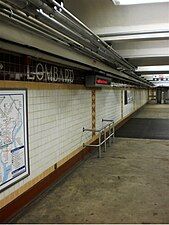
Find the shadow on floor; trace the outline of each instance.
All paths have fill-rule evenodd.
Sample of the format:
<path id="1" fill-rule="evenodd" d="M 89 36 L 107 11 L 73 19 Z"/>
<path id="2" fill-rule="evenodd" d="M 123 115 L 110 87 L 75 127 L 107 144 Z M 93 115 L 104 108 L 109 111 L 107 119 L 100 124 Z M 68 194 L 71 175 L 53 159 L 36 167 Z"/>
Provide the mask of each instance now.
<path id="1" fill-rule="evenodd" d="M 151 139 L 162 139 L 169 140 L 169 119 L 165 119 L 147 118 L 133 118 L 129 120 L 129 121 L 116 131 L 115 136 L 117 137 L 132 138 Z"/>

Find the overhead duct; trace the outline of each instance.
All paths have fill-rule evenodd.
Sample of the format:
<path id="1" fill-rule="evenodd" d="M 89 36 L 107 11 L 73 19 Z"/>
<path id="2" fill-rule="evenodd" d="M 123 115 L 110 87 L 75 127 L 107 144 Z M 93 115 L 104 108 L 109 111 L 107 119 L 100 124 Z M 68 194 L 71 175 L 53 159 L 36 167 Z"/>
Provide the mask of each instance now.
<path id="1" fill-rule="evenodd" d="M 49 6 L 40 0 L 29 0 L 31 1 L 20 0 L 19 2 L 15 0 L 7 0 L 5 1 L 9 3 L 28 14 L 32 15 L 32 14 L 38 18 L 38 15 L 42 14 L 42 12 L 40 9 L 42 9 L 46 15 L 53 18 L 56 17 L 56 21 L 55 28 L 71 38 L 75 39 L 76 41 L 81 43 L 81 44 L 104 57 L 108 57 L 113 60 L 111 62 L 116 61 L 116 63 L 126 67 L 126 68 L 130 69 L 134 69 L 135 68 L 131 65 L 121 57 L 114 51 L 112 50 L 110 54 L 109 50 L 110 52 L 110 46 L 105 43 L 103 45 L 102 41 L 99 37 L 95 37 L 95 35 L 88 29 L 86 33 L 86 27 L 81 24 L 79 26 L 79 21 L 76 21 L 74 15 L 72 18 L 74 19 L 75 23 L 75 24 L 70 26 L 72 27 L 69 29 L 70 24 L 72 24 L 72 23 L 70 19 L 69 20 L 70 15 L 71 15 L 68 11 L 64 9 L 64 7 L 60 5 L 56 2 L 51 0 L 48 2 L 53 2 L 57 7 L 61 7 L 62 9 L 62 13 L 65 13 L 69 15 L 69 17 L 65 17 L 60 12 L 50 8 Z M 83 30 L 81 32 L 81 36 L 76 35 L 78 36 L 75 37 L 76 31 L 79 32 L 79 30 Z M 68 29 L 65 30 L 65 26 L 64 25 L 60 26 L 63 22 L 68 28 Z M 31 4 L 32 4 L 36 7 L 33 9 L 31 9 Z M 39 9 L 39 13 L 35 12 L 35 9 L 39 8 L 37 9 Z M 32 3 L 30 4 L 26 4 L 26 2 Z M 23 9 L 23 5 L 26 6 Z M 66 20 L 67 18 L 68 22 L 67 24 Z M 115 65 L 117 65 L 112 63 L 114 67 Z M 85 41 L 84 37 L 86 36 L 86 37 Z M 74 33 L 71 31 L 74 30 Z M 83 39 L 82 43 L 81 39 Z M 92 42 L 90 41 L 92 38 Z M 51 23 L 51 21 L 48 22 Z M 60 21 L 60 23 L 57 22 Z M 83 42 L 86 41 L 86 43 Z M 69 34 L 70 31 L 70 36 Z M 25 1 L 25 5 L 24 4 Z M 64 17 L 64 21 L 63 20 Z"/>
<path id="2" fill-rule="evenodd" d="M 13 10 L 14 18 L 17 23 L 21 22 L 22 23 L 38 32 L 38 31 L 47 36 L 57 41 L 73 48 L 77 51 L 79 51 L 84 54 L 101 61 L 110 66 L 118 70 L 118 68 L 122 68 L 123 74 L 130 78 L 131 81 L 134 80 L 140 84 L 150 86 L 150 83 L 137 76 L 134 71 L 135 71 L 135 67 L 130 64 L 113 50 L 108 44 L 103 41 L 81 22 L 69 12 L 62 6 L 54 0 L 43 1 L 39 0 L 16 0 L 3 0 L 5 1 L 0 1 L 0 3 L 3 7 L 2 7 L 1 11 L 4 17 L 6 13 L 9 17 L 11 9 Z M 8 9 L 3 6 L 4 3 L 4 2 L 8 4 Z M 22 12 L 26 14 L 25 15 L 22 20 L 21 16 Z M 53 7 L 62 8 L 61 12 Z"/>

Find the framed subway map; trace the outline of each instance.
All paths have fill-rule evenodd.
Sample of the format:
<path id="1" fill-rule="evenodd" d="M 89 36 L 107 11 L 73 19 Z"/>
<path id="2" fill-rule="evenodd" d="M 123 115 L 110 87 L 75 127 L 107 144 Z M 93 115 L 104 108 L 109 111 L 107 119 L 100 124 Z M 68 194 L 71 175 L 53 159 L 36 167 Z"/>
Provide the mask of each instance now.
<path id="1" fill-rule="evenodd" d="M 29 175 L 29 166 L 28 142 L 27 111 L 27 90 L 0 89 L 0 192 L 19 181 Z"/>

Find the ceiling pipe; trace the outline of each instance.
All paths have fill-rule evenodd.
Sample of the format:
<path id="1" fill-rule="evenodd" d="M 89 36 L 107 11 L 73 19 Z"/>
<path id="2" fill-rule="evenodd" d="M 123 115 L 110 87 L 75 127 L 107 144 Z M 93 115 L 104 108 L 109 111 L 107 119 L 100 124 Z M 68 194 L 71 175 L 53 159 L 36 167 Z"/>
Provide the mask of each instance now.
<path id="1" fill-rule="evenodd" d="M 35 24 L 30 23 L 30 17 L 24 17 L 22 13 L 20 11 L 20 15 L 22 15 L 22 17 L 17 14 L 13 13 L 16 11 L 13 9 L 12 10 L 12 17 L 11 15 L 11 11 L 8 9 L 12 9 L 10 8 L 7 9 L 10 11 L 8 11 L 1 9 L 2 14 L 3 12 L 3 17 L 5 13 L 10 19 L 16 21 L 14 22 L 20 23 L 23 27 L 23 25 L 34 31 L 38 32 L 44 32 L 40 34 L 42 34 L 45 36 L 47 36 L 56 41 L 68 46 L 71 46 L 75 50 L 84 54 L 94 59 L 98 60 L 98 57 L 101 61 L 105 61 L 105 63 L 106 63 L 105 59 L 98 54 L 94 53 L 96 52 L 90 52 L 87 48 L 86 50 L 84 46 L 77 43 L 70 39 L 69 39 L 55 31 L 58 34 L 53 34 L 54 35 L 52 38 L 52 34 L 51 34 L 47 35 L 48 32 L 46 30 L 42 30 L 42 25 L 47 24 L 48 22 L 48 20 L 44 17 L 42 15 L 42 17 L 38 15 L 38 17 L 41 17 L 41 21 L 44 22 L 40 24 L 40 26 Z M 33 21 L 35 20 L 32 17 Z M 47 26 L 45 25 L 45 29 Z M 31 24 L 32 26 L 32 27 L 30 26 Z M 1 0 L 0 2 L 1 4 Z M 51 30 L 51 27 L 50 28 Z M 111 65 L 112 67 L 112 64 Z"/>
<path id="2" fill-rule="evenodd" d="M 49 31 L 45 30 L 41 27 L 32 23 L 32 22 L 26 20 L 22 17 L 19 16 L 14 13 L 13 12 L 11 17 L 11 12 L 6 10 L 0 9 L 0 16 L 5 17 L 3 18 L 8 18 L 9 20 L 9 17 L 12 21 L 16 21 L 15 22 L 28 28 L 34 32 L 37 33 L 37 32 L 42 35 L 46 37 L 54 40 L 59 43 L 63 45 L 68 46 L 68 43 L 65 42 L 60 39 L 53 34 L 52 35 Z"/>
<path id="3" fill-rule="evenodd" d="M 19 0 L 16 4 L 16 1 L 12 0 L 8 0 L 5 2 L 10 2 L 10 3 L 24 12 L 24 13 L 29 14 L 30 12 L 34 15 L 40 19 L 40 21 L 46 24 L 50 27 L 51 27 L 51 21 L 54 22 L 51 17 L 47 15 L 47 17 L 46 19 L 44 15 L 40 15 L 40 14 L 30 3 L 29 5 L 27 0 L 25 4 L 22 3 L 26 1 Z M 89 55 L 90 56 L 98 58 L 102 61 L 103 61 L 108 64 L 112 66 L 117 64 L 118 66 L 117 62 L 112 63 L 108 58 L 107 60 L 107 54 L 103 52 L 102 55 L 98 53 L 91 51 L 91 49 L 87 49 L 83 46 L 77 44 L 77 45 L 73 43 L 73 48 L 77 49 L 82 52 Z M 136 76 L 129 74 L 134 78 L 136 77 L 136 81 L 140 80 L 140 82 L 139 83 L 143 84 L 147 83 L 146 84 L 148 83 L 144 81 L 146 80 L 141 80 L 135 75 Z M 36 1 L 36 3 L 40 5 L 37 6 L 40 7 L 45 4 L 40 0 Z M 53 29 L 56 29 L 53 22 Z M 35 3 L 35 2 L 34 0 L 30 0 L 30 1 Z M 47 8 L 48 9 L 49 9 L 48 5 Z M 50 12 L 51 8 L 48 13 Z M 87 43 L 83 44 L 85 45 Z M 90 48 L 92 46 L 88 47 Z M 66 42 L 67 44 L 67 39 Z M 49 22 L 50 20 L 50 24 Z M 148 85 L 150 85 L 149 83 Z M 52 11 L 53 13 L 53 10 Z"/>
<path id="4" fill-rule="evenodd" d="M 98 52 L 99 54 L 103 54 L 106 53 L 111 58 L 126 67 L 131 69 L 131 68 L 130 64 L 116 53 L 110 50 L 110 46 L 106 43 L 106 47 L 102 44 L 102 40 L 97 36 L 89 29 L 83 26 L 82 27 L 80 22 L 80 25 L 78 20 L 74 20 L 74 16 L 70 18 L 69 18 L 71 14 L 69 12 L 69 17 L 64 15 L 64 14 L 57 10 L 54 10 L 49 7 L 48 10 L 48 14 L 50 11 L 51 15 L 53 12 L 54 17 L 62 23 L 66 25 L 69 25 L 72 29 L 76 30 L 76 32 L 80 33 L 98 47 Z M 61 7 L 62 11 L 64 11 L 64 8 L 58 3 L 52 0 L 47 1 L 51 4 L 52 2 L 53 4 L 53 6 Z M 45 11 L 45 5 L 47 4 L 40 4 L 41 0 L 38 1 L 39 7 L 42 7 Z M 36 0 L 31 0 L 29 1 L 33 4 L 36 4 Z M 66 9 L 65 11 L 67 12 Z M 73 21 L 72 19 L 73 17 Z M 84 31 L 85 29 L 85 33 Z"/>
<path id="5" fill-rule="evenodd" d="M 109 55 L 109 59 L 112 59 L 112 61 L 116 61 L 116 57 L 108 52 L 106 53 L 107 49 L 106 51 L 101 44 L 97 41 L 97 42 L 94 40 L 93 39 L 89 33 L 85 31 L 84 33 L 84 28 L 82 29 L 76 22 L 76 24 L 73 22 L 68 18 L 63 15 L 58 11 L 51 8 L 46 4 L 44 3 L 40 0 L 36 1 L 37 0 L 28 0 L 37 7 L 42 9 L 46 14 L 46 15 L 50 15 L 50 16 L 66 26 L 67 26 L 73 30 L 77 33 L 79 33 L 84 37 L 87 42 L 88 46 L 87 47 L 96 53 L 102 56 L 103 57 L 107 58 Z M 85 43 L 81 43 L 84 45 L 85 47 Z M 120 60 L 119 63 L 121 63 Z"/>
<path id="6" fill-rule="evenodd" d="M 76 17 L 67 10 L 62 6 L 54 0 L 49 0 L 50 3 L 52 3 L 56 6 L 62 9 L 62 14 L 66 15 L 68 17 L 76 23 L 80 25 L 80 26 L 91 34 L 95 39 L 97 41 L 103 44 L 103 46 L 106 46 L 104 47 L 112 52 L 110 53 L 113 53 L 118 59 L 119 57 L 119 60 L 123 61 L 127 67 L 134 70 L 136 68 L 128 62 L 122 57 L 110 46 L 105 42 L 101 40 L 99 36 L 95 34 L 84 24 Z"/>
<path id="7" fill-rule="evenodd" d="M 35 10 L 31 9 L 29 4 L 27 3 L 29 2 L 30 2 L 35 6 L 40 9 L 43 9 L 46 14 L 46 16 L 49 16 L 48 20 L 54 18 L 54 16 L 57 16 L 57 20 L 53 21 L 49 21 L 52 23 L 53 22 L 57 23 L 52 25 L 58 26 L 57 27 L 58 30 L 71 38 L 72 38 L 79 42 L 86 47 L 99 54 L 107 58 L 107 57 L 113 61 L 119 61 L 115 64 L 121 63 L 119 64 L 124 64 L 121 59 L 117 58 L 117 56 L 109 52 L 109 49 L 105 48 L 104 49 L 102 44 L 100 44 L 101 40 L 101 38 L 99 41 L 98 36 L 96 41 L 93 37 L 93 33 L 90 34 L 85 40 L 84 38 L 80 36 L 76 36 L 77 34 L 73 32 L 68 28 L 63 25 L 57 21 L 61 16 L 58 19 L 58 12 L 53 9 L 52 9 L 47 5 L 40 0 L 31 0 L 27 1 L 24 8 L 22 8 L 24 4 L 21 2 L 26 0 L 20 0 L 19 2 L 15 0 L 6 0 L 9 2 L 14 5 L 20 9 L 24 10 L 28 15 L 28 13 L 32 13 L 34 14 L 38 17 L 37 12 L 36 14 Z M 76 25 L 70 27 L 74 29 L 77 25 L 79 29 L 79 26 L 76 21 Z M 83 30 L 83 36 L 85 37 L 86 34 L 89 34 L 89 32 L 84 32 Z M 91 41 L 91 37 L 92 35 L 92 42 L 94 39 L 95 43 L 94 44 L 90 41 L 87 39 L 90 39 Z M 124 66 L 127 67 L 128 67 L 129 63 L 128 63 Z M 29 10 L 25 10 L 28 8 L 29 6 Z M 50 16 L 51 14 L 52 18 L 50 18 L 49 14 Z M 66 22 L 65 19 L 64 22 Z M 69 25 L 71 24 L 69 23 L 68 23 Z M 58 3 L 57 4 L 60 6 Z M 41 13 L 43 12 L 38 12 Z M 97 47 L 96 45 L 97 43 Z"/>
<path id="8" fill-rule="evenodd" d="M 63 25 L 52 17 L 50 17 L 51 11 L 47 11 L 50 9 L 47 5 L 44 6 L 44 3 L 40 1 L 34 1 L 38 3 L 37 4 L 36 7 L 33 8 L 29 3 L 31 1 L 27 1 L 26 0 L 27 4 L 25 2 L 25 5 L 23 3 L 25 0 L 19 0 L 19 3 L 18 0 L 6 0 L 13 5 L 17 8 L 23 11 L 27 14 L 29 15 L 30 14 L 36 16 L 36 18 L 40 17 L 41 19 L 40 15 L 43 15 L 44 17 L 48 17 L 49 20 L 48 25 L 50 24 L 53 28 L 58 30 L 61 34 L 62 33 L 72 39 L 77 40 L 78 40 L 79 43 L 85 46 L 93 51 L 97 51 L 97 47 L 89 42 L 89 41 Z M 37 11 L 37 8 L 42 9 L 40 8 L 45 9 L 44 12 L 40 10 L 41 11 Z M 43 4 L 43 7 L 40 6 L 42 6 Z"/>
<path id="9" fill-rule="evenodd" d="M 6 4 L 5 4 L 0 0 L 0 6 L 3 6 L 3 8 L 1 8 L 1 12 L 2 12 L 7 15 L 12 19 L 13 18 L 18 19 L 18 23 L 20 21 L 25 22 L 25 26 L 27 24 L 32 25 L 33 28 L 37 28 L 36 29 L 37 32 L 42 31 L 46 33 L 51 35 L 51 38 L 53 38 L 52 35 L 60 41 L 60 42 L 65 44 L 66 45 L 72 44 L 70 45 L 78 45 L 80 44 L 71 39 L 58 32 L 57 30 L 52 28 L 37 20 L 32 17 L 28 17 L 22 12 L 17 10 Z"/>
<path id="10" fill-rule="evenodd" d="M 137 79 L 141 81 L 141 82 L 145 82 L 146 81 L 139 77 L 138 77 L 136 73 L 133 72 L 133 68 L 134 70 L 135 68 L 134 66 L 130 64 L 124 59 L 119 55 L 118 54 L 116 51 L 105 42 L 103 41 L 96 35 L 85 25 L 80 21 L 73 15 L 62 6 L 54 0 L 47 0 L 51 3 L 52 3 L 57 6 L 61 8 L 63 12 L 64 12 L 69 15 L 71 19 L 72 17 L 76 22 L 80 23 L 81 26 L 89 31 L 97 40 L 98 41 L 104 44 L 105 46 L 106 44 L 106 49 L 108 46 L 109 51 L 110 49 L 112 54 L 112 50 L 116 56 L 120 59 L 124 60 L 126 63 L 132 67 L 132 69 L 131 73 L 130 74 L 130 70 L 128 74 Z M 150 84 L 147 80 L 146 83 L 149 85 Z M 32 1 L 36 1 L 34 0 L 29 0 Z M 103 52 L 102 54 L 104 54 Z M 130 69 L 131 71 L 131 68 Z"/>
<path id="11" fill-rule="evenodd" d="M 47 4 L 42 2 L 43 1 L 29 0 L 29 1 L 37 7 L 41 8 L 44 12 L 50 15 L 58 21 L 66 26 L 67 26 L 71 29 L 74 30 L 82 36 L 85 37 L 88 42 L 95 45 L 96 48 L 101 48 L 101 46 L 99 44 L 98 40 L 96 41 L 89 32 L 85 30 L 85 33 L 83 28 L 78 24 L 74 22 L 57 10 L 50 8 Z M 53 1 L 49 0 L 49 3 Z M 115 60 L 115 57 L 114 58 Z"/>
<path id="12" fill-rule="evenodd" d="M 36 9 L 30 10 L 28 12 L 27 7 L 31 8 L 30 4 L 29 6 L 26 7 L 22 10 L 27 14 L 31 12 L 33 12 L 33 13 L 36 17 L 38 19 L 45 24 L 46 24 L 54 29 L 56 29 L 55 22 L 57 21 L 53 21 L 49 16 L 44 14 L 44 13 L 39 12 L 38 13 Z M 84 44 L 83 43 L 80 47 L 80 45 L 77 45 L 71 44 L 77 49 L 81 48 L 86 51 L 84 52 L 93 57 L 96 57 L 103 61 L 103 59 L 105 63 L 106 61 L 107 55 L 104 54 L 104 56 L 97 53 L 98 52 L 92 51 L 94 50 L 89 48 L 92 46 L 88 46 L 87 45 L 88 49 L 86 49 L 86 45 Z M 13 5 L 15 4 L 15 8 L 16 7 L 20 9 L 21 6 L 16 4 L 16 1 L 14 0 L 6 0 L 9 2 Z M 116 64 L 114 63 L 114 59 L 112 64 L 111 62 L 111 66 L 115 67 Z M 62 32 L 62 29 L 59 29 L 60 33 Z M 110 62 L 106 62 L 109 63 L 110 66 Z M 39 6 L 42 4 L 37 5 Z M 89 51 L 88 53 L 86 52 Z M 74 40 L 73 38 L 72 40 Z"/>
<path id="13" fill-rule="evenodd" d="M 83 46 L 80 46 L 74 43 L 71 44 L 69 40 L 69 44 L 60 40 L 52 35 L 45 32 L 41 29 L 37 29 L 37 27 L 30 25 L 31 24 L 27 21 L 24 21 L 23 18 L 20 18 L 13 13 L 11 18 L 11 12 L 5 12 L 4 10 L 0 9 L 0 16 L 2 16 L 8 18 L 9 18 L 19 24 L 28 28 L 34 32 L 35 32 L 49 38 L 58 42 L 61 44 L 66 46 L 69 47 L 71 46 L 75 50 L 84 54 L 94 59 L 98 59 L 99 55 L 98 55 L 94 53 L 92 55 L 87 51 L 85 50 Z M 103 58 L 100 57 L 100 58 L 103 62 Z"/>

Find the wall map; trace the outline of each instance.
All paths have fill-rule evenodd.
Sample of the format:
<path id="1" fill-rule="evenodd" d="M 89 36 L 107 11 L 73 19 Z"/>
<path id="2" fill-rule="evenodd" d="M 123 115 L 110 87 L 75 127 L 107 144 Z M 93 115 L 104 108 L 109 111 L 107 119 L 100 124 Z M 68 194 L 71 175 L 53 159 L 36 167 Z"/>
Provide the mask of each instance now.
<path id="1" fill-rule="evenodd" d="M 24 177 L 29 175 L 28 151 L 27 122 L 27 117 L 26 90 L 0 90 L 0 191 L 15 183 Z"/>

